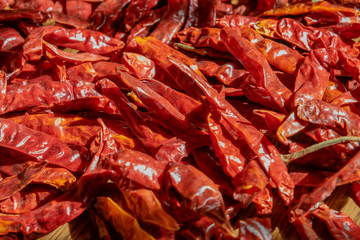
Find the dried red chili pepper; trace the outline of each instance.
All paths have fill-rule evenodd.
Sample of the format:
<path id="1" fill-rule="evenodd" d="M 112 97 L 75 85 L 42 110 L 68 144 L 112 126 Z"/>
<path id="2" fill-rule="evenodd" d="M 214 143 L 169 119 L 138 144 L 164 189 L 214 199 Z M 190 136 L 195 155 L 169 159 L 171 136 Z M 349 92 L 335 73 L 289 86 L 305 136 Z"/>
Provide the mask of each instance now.
<path id="1" fill-rule="evenodd" d="M 127 52 L 124 52 L 121 61 L 125 66 L 127 68 L 138 78 L 153 78 L 155 75 L 155 66 L 153 61 L 139 54 Z"/>
<path id="2" fill-rule="evenodd" d="M 116 24 L 118 24 L 121 17 L 124 11 L 124 7 L 131 1 L 127 0 L 123 0 L 119 1 L 115 0 L 105 0 L 107 1 L 102 1 L 94 10 L 91 15 L 91 20 L 93 21 L 92 26 L 93 29 L 98 30 L 103 30 L 106 34 L 111 33 L 109 36 L 113 34 L 115 30 L 114 28 Z"/>
<path id="3" fill-rule="evenodd" d="M 360 228 L 350 217 L 345 214 L 329 208 L 326 204 L 322 204 L 317 208 L 310 213 L 315 216 L 322 221 L 326 223 L 328 229 L 334 239 L 355 239 L 359 236 L 360 232 Z"/>
<path id="4" fill-rule="evenodd" d="M 163 42 L 166 43 L 170 43 L 171 40 L 184 24 L 188 9 L 188 1 L 176 0 L 169 0 L 168 3 L 168 8 L 167 10 L 164 14 L 161 20 L 154 30 L 150 35 L 151 36 L 157 38 Z"/>
<path id="5" fill-rule="evenodd" d="M 24 170 L 25 171 L 18 175 L 5 178 L 0 184 L 1 193 L 0 196 L 0 200 L 3 200 L 9 197 L 13 194 L 19 191 L 25 187 L 35 179 L 36 179 L 41 172 L 44 167 L 47 163 L 48 162 L 43 162 L 30 166 Z"/>
<path id="6" fill-rule="evenodd" d="M 10 50 L 13 48 L 15 48 L 23 44 L 24 43 L 24 39 L 23 38 L 15 29 L 11 28 L 0 28 L 0 50 L 2 51 L 6 50 Z"/>
<path id="7" fill-rule="evenodd" d="M 219 227 L 223 227 L 226 232 L 230 234 L 234 234 L 233 230 L 225 215 L 225 206 L 221 194 L 215 184 L 205 175 L 200 171 L 193 167 L 189 165 L 173 164 L 171 168 L 167 171 L 168 181 L 184 199 L 189 208 L 196 211 L 205 216 L 207 216 L 215 221 Z M 189 187 L 190 182 L 193 184 Z M 225 222 L 225 226 L 221 225 Z"/>
<path id="8" fill-rule="evenodd" d="M 18 192 L 12 195 L 10 198 L 0 201 L 0 212 L 8 214 L 18 214 L 27 212 L 37 208 L 60 195 L 60 191 L 56 189 L 46 185 L 37 186 L 33 185 L 34 186 L 29 186 Z"/>
<path id="9" fill-rule="evenodd" d="M 183 30 L 185 30 L 189 28 L 198 26 L 199 18 L 199 8 L 198 10 L 199 4 L 199 0 L 189 0 L 188 15 L 183 27 Z"/>
<path id="10" fill-rule="evenodd" d="M 24 19 L 28 19 L 32 20 L 36 22 L 40 22 L 45 18 L 45 14 L 37 10 L 33 9 L 13 9 L 9 10 L 1 9 L 0 12 L 0 21 L 14 21 Z"/>
<path id="11" fill-rule="evenodd" d="M 291 91 L 284 86 L 273 72 L 270 66 L 264 57 L 252 46 L 250 42 L 243 38 L 236 28 L 229 28 L 225 27 L 221 33 L 222 38 L 227 48 L 244 66 L 254 78 L 256 82 L 248 83 L 245 94 L 249 98 L 256 102 L 258 101 L 265 106 L 284 112 L 286 113 L 285 106 L 291 95 Z M 259 69 L 263 69 L 260 72 Z"/>
<path id="12" fill-rule="evenodd" d="M 358 132 L 357 131 L 360 117 L 358 115 L 344 109 L 335 105 L 318 100 L 311 100 L 299 106 L 297 111 L 297 115 L 303 120 L 316 124 L 329 127 L 345 135 Z"/>
<path id="13" fill-rule="evenodd" d="M 222 166 L 224 173 L 228 175 L 233 178 L 235 177 L 243 171 L 246 162 L 245 158 L 241 152 L 241 149 L 237 145 L 235 141 L 230 135 L 223 127 L 219 122 L 218 116 L 214 116 L 213 114 L 209 114 L 207 118 L 208 131 L 215 153 L 219 160 Z"/>
<path id="14" fill-rule="evenodd" d="M 137 51 L 137 44 L 135 38 L 138 37 L 147 37 L 150 32 L 151 28 L 157 24 L 159 22 L 160 22 L 163 15 L 166 10 L 166 6 L 161 8 L 150 11 L 148 15 L 143 17 L 131 30 L 127 38 L 126 46 L 125 50 L 128 51 Z"/>
<path id="15" fill-rule="evenodd" d="M 128 208 L 133 212 L 135 217 L 145 222 L 154 224 L 164 228 L 170 231 L 176 231 L 180 228 L 177 222 L 166 212 L 165 212 L 155 194 L 151 190 L 145 189 L 139 189 L 135 190 L 131 190 L 123 192 Z"/>
<path id="16" fill-rule="evenodd" d="M 50 16 L 50 19 L 56 22 L 57 23 L 62 24 L 68 26 L 84 29 L 88 28 L 91 25 L 86 21 L 82 20 L 79 18 L 74 16 L 70 16 L 63 13 L 61 12 L 53 11 L 47 14 L 51 15 Z"/>
<path id="17" fill-rule="evenodd" d="M 124 238 L 129 239 L 142 239 L 151 240 L 155 239 L 150 234 L 143 230 L 135 217 L 128 213 L 117 204 L 110 198 L 106 197 L 98 197 L 96 202 L 95 207 L 100 214 L 109 222 L 110 222 L 117 232 L 119 232 Z M 118 220 L 121 219 L 121 221 Z"/>
<path id="18" fill-rule="evenodd" d="M 262 191 L 255 195 L 255 196 L 252 201 L 255 205 L 256 211 L 257 209 L 257 214 L 262 215 L 272 214 L 273 204 L 273 196 L 271 188 L 269 184 L 262 190 Z"/>
<path id="19" fill-rule="evenodd" d="M 269 181 L 268 177 L 265 174 L 256 161 L 250 161 L 245 167 L 242 173 L 236 176 L 232 181 L 234 188 L 234 199 L 240 202 L 243 207 L 247 207 L 251 202 L 255 196 L 264 190 Z"/>
<path id="20" fill-rule="evenodd" d="M 33 160 L 41 162 L 46 161 L 52 164 L 64 167 L 72 171 L 83 171 L 86 167 L 87 163 L 83 160 L 78 152 L 71 150 L 68 146 L 57 139 L 47 134 L 32 130 L 12 121 L 4 119 L 0 119 L 0 124 L 3 131 L 3 137 L 0 141 L 0 145 L 3 147 L 10 148 L 24 153 L 33 158 Z"/>
<path id="21" fill-rule="evenodd" d="M 233 187 L 230 183 L 230 180 L 228 176 L 223 173 L 222 167 L 218 160 L 216 158 L 215 154 L 210 151 L 211 150 L 205 147 L 201 147 L 203 148 L 198 148 L 193 151 L 193 154 L 197 165 L 201 171 L 209 177 L 212 181 L 219 186 L 219 190 L 223 193 L 225 193 L 229 195 L 232 195 L 234 190 L 233 191 Z"/>

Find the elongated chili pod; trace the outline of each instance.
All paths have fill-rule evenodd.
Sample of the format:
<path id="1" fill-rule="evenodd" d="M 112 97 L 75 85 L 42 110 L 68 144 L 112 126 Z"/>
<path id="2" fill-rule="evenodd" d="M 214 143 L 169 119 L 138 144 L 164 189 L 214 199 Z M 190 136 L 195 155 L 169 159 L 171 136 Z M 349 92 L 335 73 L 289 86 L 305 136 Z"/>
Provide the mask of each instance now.
<path id="1" fill-rule="evenodd" d="M 128 213 L 117 204 L 110 198 L 106 197 L 98 197 L 96 202 L 95 207 L 100 214 L 109 222 L 110 222 L 117 232 L 119 232 L 124 238 L 132 240 L 138 239 L 151 240 L 156 239 L 148 233 L 142 229 L 135 217 Z"/>
<path id="2" fill-rule="evenodd" d="M 61 142 L 56 138 L 47 134 L 30 129 L 22 125 L 6 119 L 0 119 L 0 124 L 3 134 L 0 140 L 0 144 L 2 147 L 14 149 L 28 155 L 38 162 L 46 161 L 52 164 L 64 167 L 72 171 L 82 171 L 86 168 L 87 164 L 77 151 L 74 151 L 65 144 Z"/>
<path id="3" fill-rule="evenodd" d="M 254 94 L 251 100 L 258 101 L 268 107 L 285 112 L 286 112 L 285 106 L 291 95 L 291 91 L 283 85 L 274 73 L 264 56 L 247 40 L 241 36 L 240 32 L 235 28 L 224 27 L 221 34 L 223 40 L 230 53 L 232 53 L 244 66 L 255 79 L 254 86 L 258 89 L 248 90 L 253 92 L 249 92 L 250 95 Z M 255 98 L 256 95 L 259 98 Z"/>

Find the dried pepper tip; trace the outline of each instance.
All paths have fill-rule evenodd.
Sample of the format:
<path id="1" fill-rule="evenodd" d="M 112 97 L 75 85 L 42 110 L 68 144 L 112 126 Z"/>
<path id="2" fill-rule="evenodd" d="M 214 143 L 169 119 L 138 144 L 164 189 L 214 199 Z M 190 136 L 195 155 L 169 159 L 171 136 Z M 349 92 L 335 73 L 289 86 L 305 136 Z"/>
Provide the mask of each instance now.
<path id="1" fill-rule="evenodd" d="M 333 145 L 350 141 L 360 141 L 360 137 L 354 136 L 344 136 L 332 139 L 322 142 L 315 144 L 300 151 L 289 154 L 281 154 L 282 159 L 285 163 L 289 163 L 297 159 L 305 156 L 311 153 L 315 152 L 319 150 Z"/>

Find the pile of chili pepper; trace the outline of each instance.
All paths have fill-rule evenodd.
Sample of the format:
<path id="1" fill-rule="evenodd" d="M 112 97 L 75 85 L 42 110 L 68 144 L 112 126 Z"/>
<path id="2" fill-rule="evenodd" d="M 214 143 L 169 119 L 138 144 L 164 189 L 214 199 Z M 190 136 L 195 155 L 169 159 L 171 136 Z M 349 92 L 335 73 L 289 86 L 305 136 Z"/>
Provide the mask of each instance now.
<path id="1" fill-rule="evenodd" d="M 60 226 L 75 219 L 85 211 L 89 213 L 101 239 L 271 239 L 273 227 L 270 218 L 277 210 L 273 206 L 286 205 L 288 220 L 302 239 L 319 239 L 313 223 L 322 222 L 333 239 L 359 239 L 360 227 L 347 215 L 329 207 L 325 201 L 339 185 L 352 184 L 352 199 L 360 205 L 360 11 L 360 0 L 310 1 L 276 0 L 0 0 L 0 239 L 33 239 L 46 234 Z M 254 209 L 252 216 L 242 217 L 250 209 Z"/>

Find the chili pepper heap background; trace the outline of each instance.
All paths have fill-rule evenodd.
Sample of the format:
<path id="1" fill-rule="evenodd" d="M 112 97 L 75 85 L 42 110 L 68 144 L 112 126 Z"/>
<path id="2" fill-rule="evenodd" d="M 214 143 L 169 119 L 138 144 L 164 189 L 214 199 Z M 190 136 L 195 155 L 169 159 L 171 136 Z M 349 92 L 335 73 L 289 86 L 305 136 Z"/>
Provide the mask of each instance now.
<path id="1" fill-rule="evenodd" d="M 100 239 L 271 239 L 273 230 L 279 227 L 274 216 L 287 216 L 289 233 L 296 230 L 301 239 L 360 239 L 359 218 L 353 219 L 326 202 L 338 185 L 352 185 L 351 198 L 360 205 L 360 108 L 360 62 L 359 55 L 360 23 L 359 0 L 314 1 L 260 0 L 133 0 L 0 0 L 0 226 L 0 239 L 35 239 L 78 217 L 85 211 L 90 217 Z"/>

